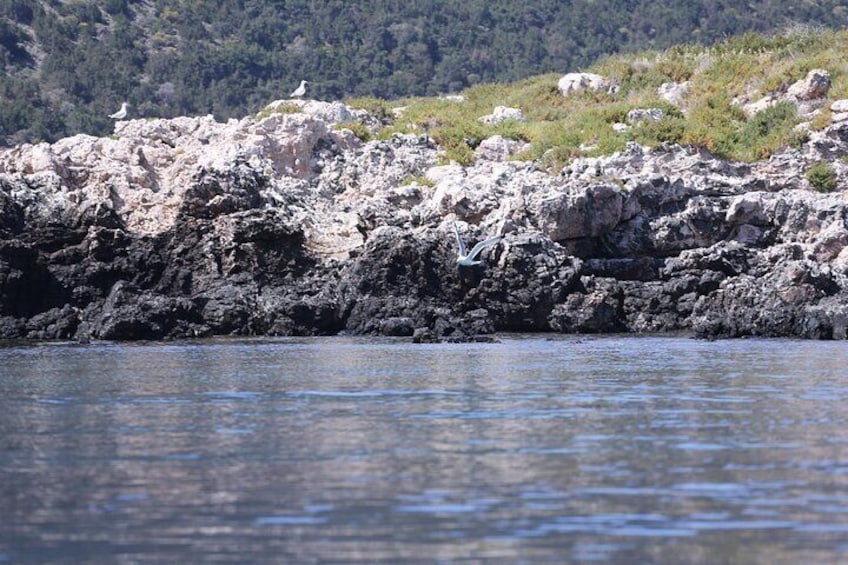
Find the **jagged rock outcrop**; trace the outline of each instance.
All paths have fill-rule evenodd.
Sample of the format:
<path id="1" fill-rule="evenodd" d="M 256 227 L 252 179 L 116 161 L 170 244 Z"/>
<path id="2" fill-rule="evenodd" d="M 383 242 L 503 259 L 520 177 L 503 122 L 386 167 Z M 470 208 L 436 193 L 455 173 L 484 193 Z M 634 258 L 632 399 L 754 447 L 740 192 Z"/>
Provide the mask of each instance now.
<path id="1" fill-rule="evenodd" d="M 274 103 L 256 116 L 219 124 L 210 117 L 119 121 L 112 138 L 75 137 L 0 151 L 0 337 L 43 339 L 142 339 L 218 335 L 308 335 L 344 332 L 410 337 L 417 341 L 466 340 L 500 331 L 604 332 L 688 331 L 706 338 L 757 335 L 845 339 L 848 330 L 848 204 L 843 189 L 848 171 L 848 121 L 837 119 L 841 102 L 833 102 L 834 124 L 810 135 L 806 144 L 755 164 L 730 163 L 698 150 L 673 145 L 650 149 L 634 144 L 614 156 L 575 159 L 557 175 L 539 168 L 538 163 L 508 159 L 525 145 L 495 137 L 480 144 L 474 165 L 440 164 L 440 148 L 426 135 L 400 135 L 364 143 L 345 124 L 380 128 L 378 119 L 336 103 L 286 101 Z M 494 234 L 505 235 L 501 243 L 484 251 L 482 266 L 461 269 L 455 262 L 454 223 L 472 244 Z M 822 160 L 832 163 L 839 189 L 831 194 L 816 193 L 804 177 L 808 166 Z"/>

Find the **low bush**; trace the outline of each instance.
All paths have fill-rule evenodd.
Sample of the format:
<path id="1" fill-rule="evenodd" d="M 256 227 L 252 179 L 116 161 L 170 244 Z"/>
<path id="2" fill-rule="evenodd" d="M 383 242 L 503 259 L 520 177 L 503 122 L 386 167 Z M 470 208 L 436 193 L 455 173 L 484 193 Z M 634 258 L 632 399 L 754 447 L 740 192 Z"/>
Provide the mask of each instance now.
<path id="1" fill-rule="evenodd" d="M 812 164 L 808 169 L 806 174 L 806 178 L 817 192 L 832 192 L 837 186 L 837 176 L 831 164 L 825 161 L 819 161 Z"/>
<path id="2" fill-rule="evenodd" d="M 531 147 L 517 158 L 541 159 L 542 164 L 556 171 L 575 156 L 608 154 L 623 149 L 630 140 L 650 147 L 665 143 L 682 143 L 704 148 L 723 158 L 749 162 L 767 158 L 784 147 L 800 145 L 806 134 L 795 129 L 799 121 L 795 104 L 780 102 L 750 117 L 741 109 L 743 104 L 770 95 L 779 95 L 814 68 L 827 69 L 832 77 L 831 96 L 848 97 L 848 62 L 843 55 L 848 46 L 848 31 L 837 32 L 799 28 L 772 36 L 746 34 L 710 47 L 682 45 L 664 51 L 610 56 L 585 70 L 603 75 L 618 87 L 609 91 L 583 91 L 563 96 L 556 86 L 561 74 L 542 75 L 508 84 L 482 84 L 464 90 L 459 97 L 405 99 L 392 102 L 361 98 L 350 102 L 379 116 L 387 126 L 376 135 L 387 137 L 396 132 L 428 134 L 444 148 L 443 160 L 466 164 L 473 160 L 473 149 L 485 138 L 497 134 L 531 143 Z M 527 121 L 513 120 L 491 125 L 480 123 L 479 118 L 492 112 L 496 106 L 519 107 Z M 689 81 L 681 109 L 660 98 L 657 88 L 664 83 Z M 618 123 L 625 123 L 629 110 L 661 107 L 666 116 L 656 121 L 643 121 L 628 128 L 612 127 Z M 827 111 L 813 117 L 807 128 L 815 131 L 830 124 Z"/>

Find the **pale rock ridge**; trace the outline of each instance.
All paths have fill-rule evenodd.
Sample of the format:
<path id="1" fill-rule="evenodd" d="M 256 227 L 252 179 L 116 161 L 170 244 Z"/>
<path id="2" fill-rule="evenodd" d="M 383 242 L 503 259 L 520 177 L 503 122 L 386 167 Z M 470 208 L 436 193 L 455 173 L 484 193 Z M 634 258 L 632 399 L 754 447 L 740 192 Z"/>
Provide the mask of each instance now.
<path id="1" fill-rule="evenodd" d="M 268 178 L 269 184 L 262 197 L 270 201 L 279 200 L 281 193 L 314 176 L 324 154 L 351 150 L 361 144 L 349 129 L 333 129 L 333 124 L 354 121 L 356 113 L 340 104 L 311 101 L 285 101 L 291 107 L 301 107 L 302 112 L 274 113 L 281 103 L 272 103 L 270 112 L 262 119 L 246 118 L 218 124 L 210 115 L 205 117 L 123 121 L 116 124 L 115 135 L 109 138 L 75 136 L 52 144 L 25 145 L 0 153 L 0 172 L 26 175 L 36 192 L 44 185 L 56 186 L 50 201 L 41 210 L 61 217 L 79 209 L 80 202 L 93 200 L 115 212 L 128 230 L 142 234 L 160 234 L 172 226 L 180 207 L 184 192 L 203 171 L 228 169 L 241 160 Z"/>

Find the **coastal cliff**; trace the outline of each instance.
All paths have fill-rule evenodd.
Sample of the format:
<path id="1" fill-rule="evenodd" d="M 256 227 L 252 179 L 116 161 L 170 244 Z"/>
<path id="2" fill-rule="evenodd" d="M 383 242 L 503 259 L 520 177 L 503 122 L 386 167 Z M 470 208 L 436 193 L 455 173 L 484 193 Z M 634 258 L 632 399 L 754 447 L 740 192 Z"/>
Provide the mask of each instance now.
<path id="1" fill-rule="evenodd" d="M 573 158 L 560 171 L 541 166 L 539 160 L 510 159 L 522 149 L 522 142 L 495 135 L 480 141 L 469 164 L 445 162 L 443 150 L 425 131 L 364 141 L 362 132 L 379 132 L 385 118 L 335 102 L 288 101 L 273 103 L 257 115 L 221 124 L 210 117 L 120 121 L 111 137 L 75 136 L 57 141 L 0 150 L 0 338 L 133 340 L 219 335 L 308 335 L 348 333 L 413 336 L 420 340 L 466 339 L 499 331 L 568 332 L 688 332 L 700 337 L 779 336 L 827 339 L 848 338 L 848 201 L 843 190 L 848 172 L 848 122 L 834 101 L 830 125 L 808 134 L 803 144 L 750 164 L 721 159 L 704 150 L 668 143 L 649 148 L 632 141 L 614 155 Z M 457 267 L 454 224 L 469 244 L 500 233 L 503 242 L 484 251 L 480 267 Z M 824 165 L 833 183 L 828 193 L 817 190 L 809 170 Z"/>

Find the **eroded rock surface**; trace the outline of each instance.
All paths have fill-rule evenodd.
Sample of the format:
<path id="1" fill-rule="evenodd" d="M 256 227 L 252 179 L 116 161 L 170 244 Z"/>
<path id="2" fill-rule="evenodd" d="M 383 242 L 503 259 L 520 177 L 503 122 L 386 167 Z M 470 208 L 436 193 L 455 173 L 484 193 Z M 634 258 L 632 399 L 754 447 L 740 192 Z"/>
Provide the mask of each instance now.
<path id="1" fill-rule="evenodd" d="M 634 144 L 613 156 L 576 159 L 555 175 L 530 162 L 509 159 L 524 146 L 498 137 L 481 144 L 473 166 L 439 165 L 441 151 L 427 135 L 401 135 L 365 143 L 344 126 L 351 121 L 378 129 L 379 120 L 337 103 L 278 101 L 256 116 L 219 124 L 209 117 L 119 122 L 111 138 L 76 136 L 48 144 L 26 145 L 0 151 L 0 336 L 5 338 L 125 340 L 217 335 L 309 335 L 345 332 L 410 337 L 416 341 L 467 340 L 501 331 L 604 332 L 688 331 L 707 338 L 755 335 L 845 339 L 848 332 L 848 205 L 845 194 L 848 122 L 841 120 L 810 136 L 807 144 L 752 165 L 723 161 L 705 152 L 673 145 L 650 150 Z M 484 251 L 480 267 L 457 267 L 453 224 L 473 243 L 498 233 L 504 241 Z M 839 188 L 828 195 L 815 192 L 804 178 L 809 165 L 823 159 L 833 164 Z"/>

